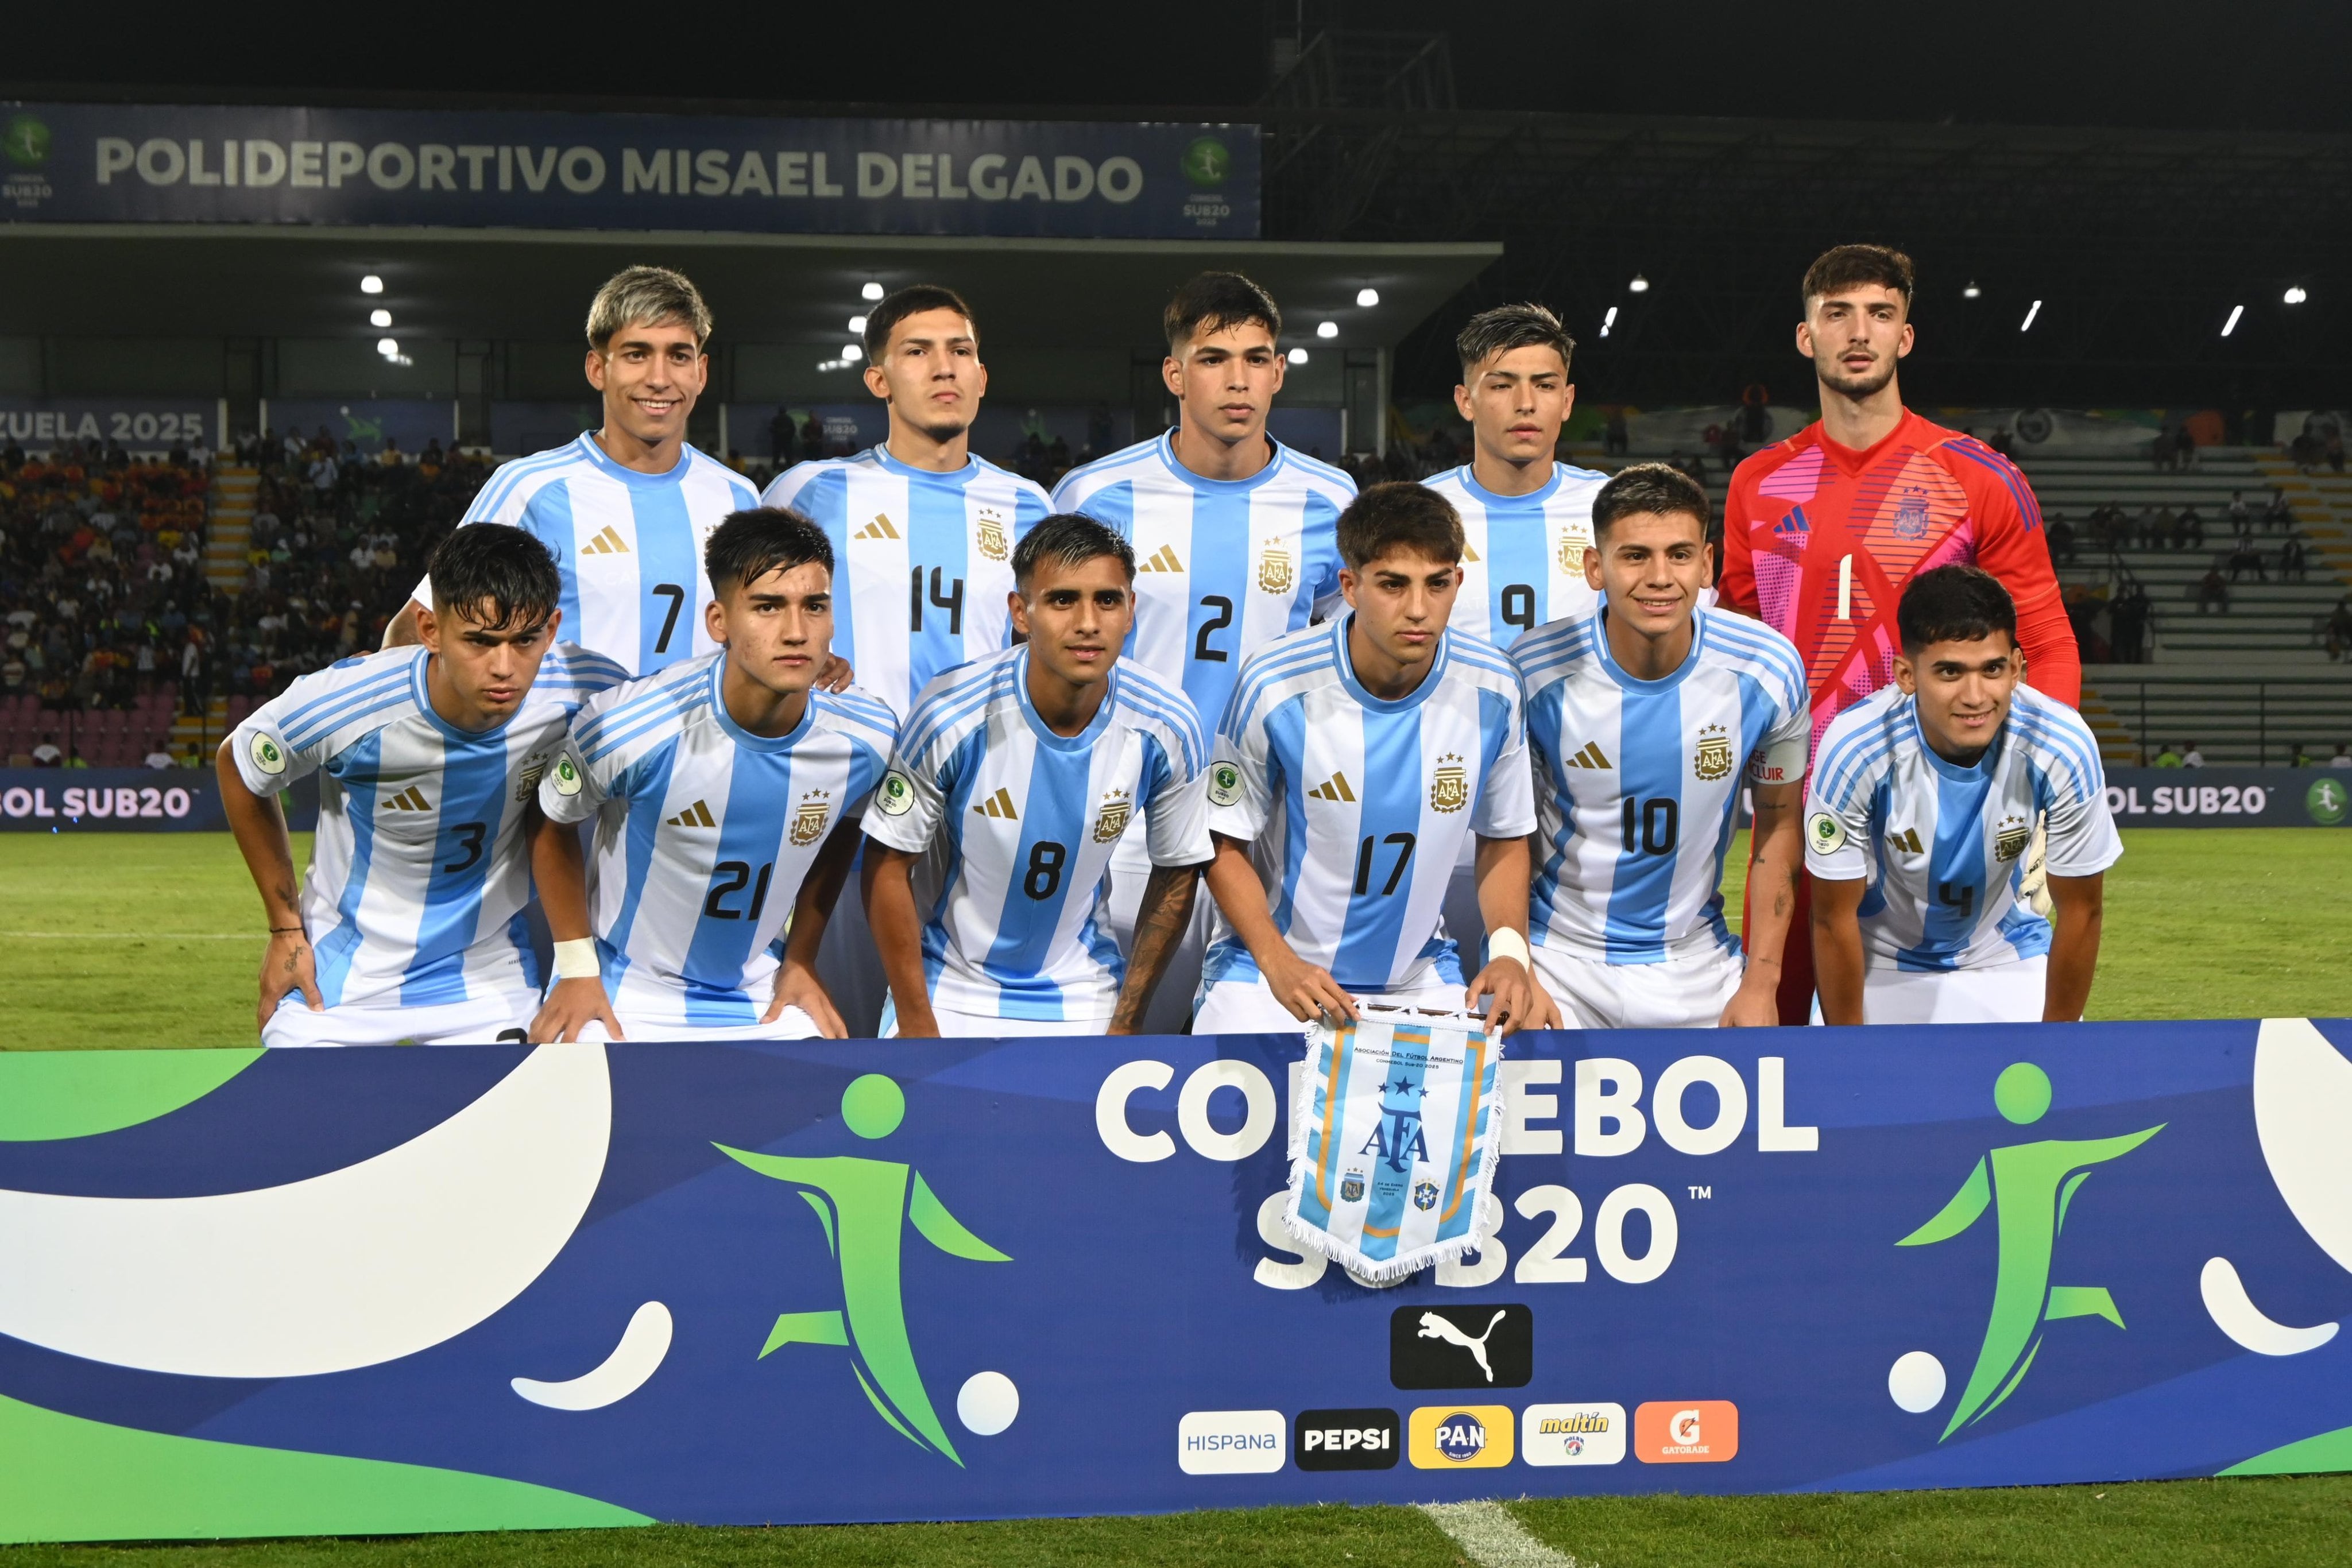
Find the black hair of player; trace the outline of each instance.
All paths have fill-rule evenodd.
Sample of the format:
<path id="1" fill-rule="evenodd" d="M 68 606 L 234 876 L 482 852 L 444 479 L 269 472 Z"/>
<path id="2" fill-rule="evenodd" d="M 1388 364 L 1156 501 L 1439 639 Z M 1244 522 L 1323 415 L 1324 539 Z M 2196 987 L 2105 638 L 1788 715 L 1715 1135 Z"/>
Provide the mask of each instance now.
<path id="1" fill-rule="evenodd" d="M 1253 323 L 1263 325 L 1273 338 L 1281 336 L 1281 314 L 1273 298 L 1262 287 L 1237 272 L 1208 271 L 1197 275 L 1176 290 L 1163 311 L 1163 328 L 1171 356 L 1180 355 L 1195 337 Z"/>
<path id="2" fill-rule="evenodd" d="M 823 565 L 830 577 L 835 564 L 833 549 L 821 527 L 801 514 L 786 508 L 759 507 L 730 513 L 712 532 L 705 545 L 705 570 L 715 595 L 747 587 L 773 572 L 810 564 Z"/>
<path id="3" fill-rule="evenodd" d="M 483 522 L 457 528 L 434 550 L 428 563 L 436 616 L 446 618 L 454 614 L 488 631 L 528 630 L 546 622 L 561 605 L 562 580 L 555 559 L 539 538 L 518 527 Z"/>
<path id="4" fill-rule="evenodd" d="M 1131 585 L 1136 572 L 1134 553 L 1129 543 L 1116 531 L 1083 514 L 1063 513 L 1048 516 L 1029 529 L 1013 549 L 1011 564 L 1017 586 L 1025 595 L 1040 565 L 1048 561 L 1066 569 L 1076 568 L 1091 559 L 1110 556 L 1118 560 Z"/>
<path id="5" fill-rule="evenodd" d="M 917 284 L 899 288 L 886 297 L 867 313 L 862 341 L 868 363 L 880 361 L 887 349 L 891 333 L 899 323 L 915 314 L 941 309 L 953 311 L 963 318 L 976 342 L 978 335 L 977 322 L 967 302 L 956 291 L 938 284 Z"/>
<path id="6" fill-rule="evenodd" d="M 1459 517 L 1444 497 L 1423 485 L 1408 480 L 1377 484 L 1360 492 L 1337 519 L 1338 546 L 1346 566 L 1358 571 L 1400 547 L 1437 563 L 1459 563 L 1464 551 L 1465 537 Z"/>
<path id="7" fill-rule="evenodd" d="M 1687 474 L 1666 464 L 1653 462 L 1627 465 L 1606 482 L 1595 497 L 1591 508 L 1591 524 L 1596 543 L 1604 538 L 1612 526 L 1622 517 L 1640 514 L 1665 516 L 1686 514 L 1696 519 L 1702 539 L 1706 537 L 1711 522 L 1709 502 L 1704 488 Z"/>
<path id="8" fill-rule="evenodd" d="M 1527 347 L 1550 347 L 1559 353 L 1564 374 L 1571 363 L 1575 341 L 1556 315 L 1539 303 L 1524 302 L 1496 307 L 1474 317 L 1456 338 L 1455 346 L 1465 386 L 1478 367 L 1496 355 Z"/>
<path id="9" fill-rule="evenodd" d="M 1807 269 L 1801 288 L 1801 310 L 1809 316 L 1813 301 L 1866 285 L 1881 286 L 1902 295 L 1906 318 L 1916 298 L 1916 277 L 1913 260 L 1902 251 L 1876 245 L 1853 244 L 1836 246 L 1822 254 Z"/>
<path id="10" fill-rule="evenodd" d="M 1973 643 L 2003 632 L 2014 647 L 2018 622 L 2013 599 L 2000 580 L 1979 568 L 1958 563 L 1935 568 L 1911 578 L 1898 601 L 1897 626 L 1905 656 L 1916 659 L 1926 649 L 1941 642 Z"/>

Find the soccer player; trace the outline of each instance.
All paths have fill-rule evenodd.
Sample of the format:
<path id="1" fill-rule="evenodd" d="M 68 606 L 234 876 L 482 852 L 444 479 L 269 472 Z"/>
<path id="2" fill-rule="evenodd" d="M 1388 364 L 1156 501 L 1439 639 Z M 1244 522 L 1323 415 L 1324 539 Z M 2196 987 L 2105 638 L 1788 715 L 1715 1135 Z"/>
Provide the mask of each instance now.
<path id="1" fill-rule="evenodd" d="M 686 443 L 688 415 L 707 382 L 712 317 L 693 284 L 674 271 L 634 266 L 612 277 L 593 298 L 587 321 L 586 378 L 603 397 L 603 424 L 564 446 L 501 465 L 478 492 L 462 521 L 515 524 L 543 540 L 559 562 L 566 630 L 576 643 L 619 664 L 632 676 L 644 676 L 713 650 L 699 608 L 712 598 L 699 561 L 702 543 L 726 515 L 759 504 L 750 481 Z M 432 599 L 429 575 L 387 629 L 386 646 L 414 642 L 418 611 Z"/>
<path id="2" fill-rule="evenodd" d="M 1822 738 L 1811 783 L 1805 829 L 1821 1016 L 1828 1024 L 2079 1020 L 2092 986 L 2101 933 L 2104 873 L 2123 852 L 2108 808 L 2096 739 L 2072 706 L 2023 685 L 2016 608 L 2002 584 L 1980 569 L 1952 563 L 1914 576 L 1899 600 L 1895 685 L 1841 713 Z M 2047 817 L 2047 889 L 2056 906 L 2049 923 L 2022 904 L 2021 866 L 2038 812 Z"/>
<path id="3" fill-rule="evenodd" d="M 733 514 L 711 535 L 704 558 L 718 596 L 703 611 L 707 632 L 721 650 L 606 693 L 586 705 L 537 794 L 548 821 L 534 840 L 533 861 L 552 937 L 557 974 L 532 1038 L 573 1039 L 593 1019 L 612 1038 L 710 1040 L 846 1035 L 840 1014 L 815 973 L 815 956 L 858 841 L 857 818 L 885 768 L 898 727 L 888 706 L 854 688 L 839 695 L 818 688 L 833 621 L 832 548 L 812 520 L 766 507 Z M 577 822 L 596 821 L 593 885 L 584 887 Z"/>
<path id="4" fill-rule="evenodd" d="M 1774 1025 L 1781 955 L 1802 858 L 1799 821 L 1810 727 L 1802 664 L 1791 644 L 1767 626 L 1700 604 L 1710 573 L 1706 495 L 1688 476 L 1660 463 L 1626 467 L 1602 486 L 1593 505 L 1594 541 L 1584 559 L 1589 583 L 1603 599 L 1598 610 L 1541 627 L 1518 642 L 1510 655 L 1522 678 L 1541 826 L 1530 917 L 1536 974 L 1571 1024 L 1590 1029 Z M 1747 963 L 1725 922 L 1719 886 L 1743 783 L 1754 798 Z"/>
<path id="5" fill-rule="evenodd" d="M 417 618 L 422 644 L 346 659 L 304 677 L 252 714 L 223 742 L 216 760 L 226 813 L 269 918 L 257 1018 L 265 1046 L 483 1042 L 524 1038 L 540 990 L 522 913 L 531 892 L 528 843 L 537 787 L 579 706 L 625 678 L 616 664 L 553 640 L 562 622 L 558 569 L 543 544 L 518 528 L 488 526 L 456 531 L 432 556 L 435 602 Z M 285 819 L 274 797 L 311 772 L 321 773 L 319 831 L 299 903 Z"/>
<path id="6" fill-rule="evenodd" d="M 1221 723 L 1208 794 L 1215 852 L 1207 880 L 1222 917 L 1205 960 L 1194 1033 L 1294 1030 L 1302 1023 L 1355 1018 L 1359 999 L 1454 1011 L 1491 994 L 1486 1023 L 1500 1033 L 1556 1024 L 1557 1013 L 1532 979 L 1526 935 L 1534 810 L 1519 684 L 1507 658 L 1487 643 L 1447 629 L 1460 581 L 1461 523 L 1444 499 L 1419 484 L 1390 483 L 1365 490 L 1338 519 L 1346 613 L 1284 638 L 1248 660 Z M 1491 958 L 1468 985 L 1439 908 L 1464 842 L 1475 835 L 1479 903 Z"/>
<path id="7" fill-rule="evenodd" d="M 832 545 L 840 581 L 835 602 L 835 651 L 857 670 L 859 684 L 903 716 L 936 674 L 1010 646 L 1011 549 L 1051 508 L 1044 489 L 971 454 L 969 435 L 987 385 L 972 314 L 963 299 L 947 287 L 925 284 L 898 289 L 873 308 L 864 331 L 866 386 L 887 407 L 886 441 L 852 457 L 803 462 L 777 477 L 762 495 L 762 505 L 798 511 L 821 526 Z"/>
<path id="8" fill-rule="evenodd" d="M 1575 398 L 1569 374 L 1574 341 L 1550 310 L 1528 302 L 1492 308 L 1473 318 L 1455 341 L 1463 376 L 1454 393 L 1456 410 L 1474 428 L 1473 461 L 1424 481 L 1453 506 L 1465 529 L 1463 582 L 1451 626 L 1506 648 L 1538 624 L 1589 616 L 1596 603 L 1584 555 L 1592 539 L 1593 502 L 1607 476 L 1556 461 L 1553 454 Z"/>
<path id="9" fill-rule="evenodd" d="M 1335 522 L 1356 491 L 1347 475 L 1284 445 L 1266 433 L 1266 417 L 1286 375 L 1279 308 L 1267 292 L 1239 273 L 1202 272 L 1178 289 L 1163 310 L 1163 383 L 1179 406 L 1176 429 L 1070 472 L 1054 491 L 1055 510 L 1082 513 L 1110 525 L 1130 542 L 1139 564 L 1135 623 L 1128 655 L 1163 681 L 1181 686 L 1206 724 L 1221 714 L 1249 653 L 1307 624 L 1318 607 L 1336 608 L 1339 563 Z M 1123 848 L 1114 863 L 1114 924 L 1123 941 L 1150 869 L 1139 843 Z M 1180 1027 L 1206 921 L 1191 933 L 1157 1026 Z"/>
<path id="10" fill-rule="evenodd" d="M 1897 364 L 1914 347 L 1915 273 L 1909 257 L 1885 247 L 1851 244 L 1824 252 L 1805 273 L 1796 348 L 1814 363 L 1822 418 L 1796 435 L 1748 456 L 1733 475 L 1726 505 L 1722 604 L 1764 621 L 1793 643 L 1806 661 L 1815 742 L 1839 710 L 1890 685 L 1899 648 L 1895 616 L 1904 585 L 1916 572 L 1953 561 L 1976 564 L 2001 580 L 2018 607 L 2018 643 L 2036 690 L 2070 706 L 2079 700 L 2081 662 L 2046 548 L 2039 508 L 2022 473 L 1976 438 L 1934 424 L 1903 406 Z M 1810 1016 L 1813 986 L 1807 922 L 1801 910 L 1783 956 L 1780 1021 L 1801 1024 Z"/>
<path id="11" fill-rule="evenodd" d="M 1134 556 L 1120 536 L 1085 516 L 1047 517 L 1015 548 L 1013 622 L 1026 643 L 940 675 L 915 706 L 866 824 L 865 904 L 889 980 L 895 1022 L 884 1034 L 964 1037 L 1139 1032 L 1150 998 L 1190 918 L 1199 869 L 1210 857 L 1203 789 L 1209 754 L 1202 728 L 1183 693 L 1118 653 L 1134 620 Z M 1105 882 L 1115 845 L 1132 829 L 1147 838 L 1152 870 L 1128 956 L 1109 938 Z M 925 894 L 919 902 L 910 874 L 926 855 Z"/>

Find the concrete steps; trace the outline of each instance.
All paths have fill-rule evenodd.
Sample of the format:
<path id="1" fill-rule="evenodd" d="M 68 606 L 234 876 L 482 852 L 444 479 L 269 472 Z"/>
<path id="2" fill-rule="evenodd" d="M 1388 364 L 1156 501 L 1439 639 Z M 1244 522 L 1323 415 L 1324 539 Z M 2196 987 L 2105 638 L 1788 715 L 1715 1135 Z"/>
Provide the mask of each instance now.
<path id="1" fill-rule="evenodd" d="M 2085 668 L 2084 711 L 2093 723 L 2109 763 L 2136 761 L 2142 747 L 2151 758 L 2162 744 L 2196 742 L 2210 764 L 2284 765 L 2300 743 L 2326 756 L 2340 742 L 2352 741 L 2352 669 L 2322 664 L 2320 673 L 2268 674 L 2221 669 L 2187 673 L 2149 665 L 2092 665 Z M 2111 742 L 2118 733 L 2125 738 L 2120 758 Z"/>
<path id="2" fill-rule="evenodd" d="M 205 567 L 209 580 L 217 588 L 233 594 L 241 592 L 247 568 L 247 554 L 250 541 L 259 482 L 258 471 L 249 466 L 216 466 L 210 486 Z"/>

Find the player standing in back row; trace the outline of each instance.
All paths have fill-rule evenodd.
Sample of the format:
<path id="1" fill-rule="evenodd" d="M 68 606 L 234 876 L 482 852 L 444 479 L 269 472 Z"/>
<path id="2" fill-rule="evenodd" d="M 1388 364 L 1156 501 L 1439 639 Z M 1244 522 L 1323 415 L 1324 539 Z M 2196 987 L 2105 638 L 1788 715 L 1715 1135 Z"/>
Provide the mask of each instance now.
<path id="1" fill-rule="evenodd" d="M 1900 643 L 1895 613 L 1906 583 L 1923 570 L 1952 562 L 1978 566 L 2000 580 L 2012 597 L 2027 678 L 2039 692 L 2070 706 L 2079 700 L 2081 668 L 2032 490 L 2020 470 L 1973 437 L 1932 423 L 1903 406 L 1896 367 L 1913 347 L 1914 269 L 1908 256 L 1883 246 L 1853 245 L 1824 252 L 1804 277 L 1797 349 L 1814 362 L 1822 418 L 1801 432 L 1748 457 L 1733 475 L 1726 507 L 1721 603 L 1761 619 L 1790 640 L 1806 661 L 1815 743 L 1839 711 L 1894 684 Z M 1802 1024 L 1811 1015 L 1814 979 L 1803 908 L 1790 927 L 1779 998 L 1781 1023 Z"/>
<path id="2" fill-rule="evenodd" d="M 1163 382 L 1180 410 L 1177 428 L 1069 473 L 1054 491 L 1055 511 L 1082 513 L 1112 527 L 1131 543 L 1137 561 L 1135 626 L 1127 653 L 1138 664 L 1182 689 L 1207 725 L 1222 714 L 1245 657 L 1309 622 L 1318 606 L 1336 604 L 1340 565 L 1335 524 L 1356 491 L 1346 474 L 1284 445 L 1266 432 L 1267 416 L 1286 373 L 1279 308 L 1266 291 L 1241 274 L 1207 271 L 1181 287 L 1163 310 Z M 1150 867 L 1139 842 L 1124 842 L 1113 862 L 1113 924 L 1124 941 Z M 1188 937 L 1153 1028 L 1181 1029 L 1178 999 L 1188 997 L 1197 971 L 1203 922 Z"/>
<path id="3" fill-rule="evenodd" d="M 670 664 L 714 651 L 701 610 L 713 598 L 700 560 L 705 541 L 727 515 L 759 504 L 750 482 L 686 442 L 688 417 L 708 380 L 711 313 L 692 284 L 673 270 L 634 266 L 615 275 L 597 292 L 587 317 L 585 375 L 603 399 L 603 424 L 562 447 L 509 462 L 492 474 L 461 521 L 520 526 L 548 547 L 561 572 L 561 604 L 567 638 L 617 663 L 632 678 L 650 675 Z M 417 612 L 433 601 L 429 575 L 386 630 L 386 646 L 415 643 Z"/>

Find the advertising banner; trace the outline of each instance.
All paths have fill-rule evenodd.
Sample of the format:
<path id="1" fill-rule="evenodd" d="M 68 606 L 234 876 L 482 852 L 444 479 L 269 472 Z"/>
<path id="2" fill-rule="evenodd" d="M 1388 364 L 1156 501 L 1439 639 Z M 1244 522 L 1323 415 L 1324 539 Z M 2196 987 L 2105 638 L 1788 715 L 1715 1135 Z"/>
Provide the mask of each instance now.
<path id="1" fill-rule="evenodd" d="M 91 398 L 0 398 L 0 448 L 14 446 L 29 453 L 43 454 L 68 441 L 118 445 L 135 455 L 160 455 L 178 447 L 202 452 L 221 444 L 225 406 L 219 400 L 195 397 L 123 396 Z"/>
<path id="2" fill-rule="evenodd" d="M 1258 128 L 1239 124 L 796 119 L 625 114 L 31 103 L 0 107 L 0 222 L 273 224 L 1089 237 L 1256 238 L 1260 221 Z"/>
<path id="3" fill-rule="evenodd" d="M 2352 812 L 2352 769 L 2207 767 L 2197 768 L 2110 768 L 2106 774 L 2108 805 L 2119 827 L 2340 827 Z"/>
<path id="4" fill-rule="evenodd" d="M 209 766 L 199 768 L 0 768 L 0 831 L 47 832 L 227 831 L 216 779 Z M 311 831 L 318 816 L 316 780 L 306 779 L 286 793 L 284 810 L 294 831 Z"/>
<path id="5" fill-rule="evenodd" d="M 411 461 L 434 440 L 447 450 L 457 440 L 457 404 L 445 400 L 326 398 L 322 399 L 268 399 L 260 405 L 263 424 L 282 433 L 299 433 L 313 435 L 323 429 L 336 443 L 351 442 L 366 456 L 381 455 L 389 439 Z"/>
<path id="6" fill-rule="evenodd" d="M 1280 1220 L 1301 1042 L 1279 1036 L 0 1055 L 0 1539 L 141 1538 L 608 1524 L 961 1519 L 1513 1495 L 1931 1488 L 2352 1469 L 2352 1022 L 2276 1021 L 1548 1035 L 1509 1045 L 1498 1228 L 1471 1258 L 1377 1290 L 1295 1246 Z M 1335 1180 L 1414 1179 L 1425 1149 L 1405 1073 L 1382 1125 Z"/>

